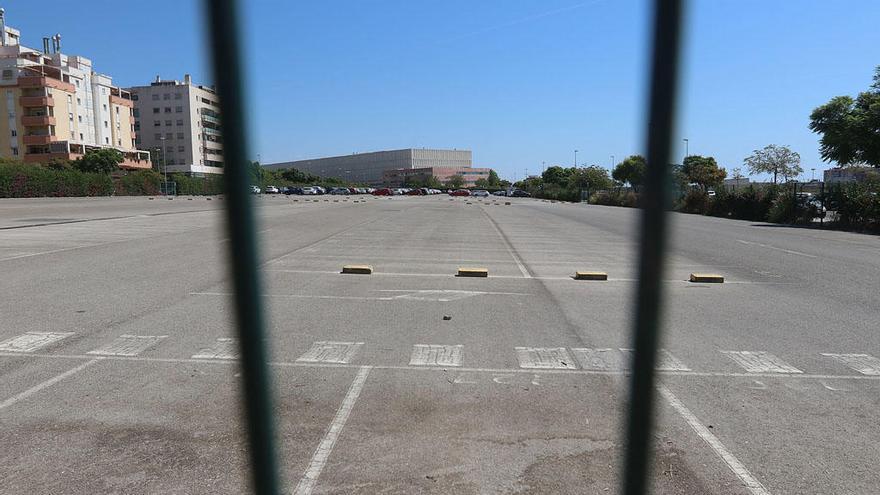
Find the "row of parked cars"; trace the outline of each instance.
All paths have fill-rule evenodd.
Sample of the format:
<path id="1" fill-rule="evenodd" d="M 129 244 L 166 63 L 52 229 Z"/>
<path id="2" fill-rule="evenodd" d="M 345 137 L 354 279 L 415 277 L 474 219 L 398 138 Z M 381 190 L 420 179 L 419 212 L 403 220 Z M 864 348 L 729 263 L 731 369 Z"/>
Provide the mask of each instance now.
<path id="1" fill-rule="evenodd" d="M 443 191 L 439 189 L 425 188 L 384 188 L 354 187 L 339 187 L 325 188 L 321 186 L 291 187 L 283 187 L 279 188 L 273 185 L 267 185 L 264 192 L 259 186 L 251 186 L 251 193 L 256 194 L 264 193 L 269 194 L 304 195 L 322 195 L 326 194 L 337 195 L 370 194 L 380 196 L 410 195 L 415 196 L 431 195 L 447 193 L 452 196 L 465 196 L 486 197 L 490 196 L 489 192 L 485 190 L 474 190 L 460 189 Z M 504 190 L 494 191 L 491 195 L 515 197 L 530 197 L 530 193 L 517 189 L 508 191 Z"/>

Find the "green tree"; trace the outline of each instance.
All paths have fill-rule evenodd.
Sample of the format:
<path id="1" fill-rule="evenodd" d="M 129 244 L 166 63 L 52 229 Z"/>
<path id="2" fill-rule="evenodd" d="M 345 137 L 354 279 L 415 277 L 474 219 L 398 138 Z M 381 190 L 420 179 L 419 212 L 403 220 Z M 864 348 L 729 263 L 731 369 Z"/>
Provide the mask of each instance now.
<path id="1" fill-rule="evenodd" d="M 486 178 L 480 178 L 475 181 L 475 187 L 479 188 L 484 189 L 491 187 L 489 184 L 489 180 Z"/>
<path id="2" fill-rule="evenodd" d="M 633 155 L 626 158 L 613 169 L 612 174 L 613 179 L 621 182 L 628 183 L 637 191 L 644 181 L 646 169 L 646 161 L 644 157 L 640 155 Z"/>
<path id="3" fill-rule="evenodd" d="M 249 173 L 252 183 L 253 184 L 262 186 L 265 175 L 266 170 L 261 166 L 259 162 L 255 161 L 251 161 L 248 166 Z"/>
<path id="4" fill-rule="evenodd" d="M 501 181 L 499 175 L 494 170 L 490 169 L 489 174 L 487 181 L 487 187 L 491 187 L 493 188 L 500 187 Z"/>
<path id="5" fill-rule="evenodd" d="M 607 170 L 597 165 L 593 165 L 585 168 L 575 168 L 569 176 L 569 186 L 575 189 L 584 189 L 588 192 L 593 192 L 610 188 L 612 183 Z"/>
<path id="6" fill-rule="evenodd" d="M 766 146 L 761 150 L 754 150 L 752 155 L 744 159 L 744 163 L 748 168 L 750 174 L 760 174 L 767 173 L 773 175 L 773 183 L 777 184 L 777 176 L 782 176 L 786 181 L 790 178 L 799 176 L 803 171 L 800 165 L 800 155 L 796 152 L 792 151 L 788 146 L 780 146 L 772 144 Z"/>
<path id="7" fill-rule="evenodd" d="M 119 169 L 119 165 L 123 160 L 123 155 L 120 151 L 110 148 L 103 148 L 97 150 L 89 151 L 83 156 L 74 161 L 74 167 L 83 172 L 108 174 Z"/>
<path id="8" fill-rule="evenodd" d="M 722 168 L 718 167 L 716 160 L 712 157 L 705 157 L 697 155 L 689 155 L 683 160 L 682 172 L 690 183 L 697 183 L 704 192 L 712 187 L 716 187 L 721 184 L 726 177 L 726 171 Z"/>
<path id="9" fill-rule="evenodd" d="M 460 188 L 464 185 L 465 181 L 462 175 L 457 174 L 449 177 L 446 183 L 447 187 L 455 189 Z"/>
<path id="10" fill-rule="evenodd" d="M 880 168 L 880 66 L 878 66 L 873 77 L 873 83 L 868 91 L 860 93 L 855 99 L 849 96 L 836 96 L 827 103 L 813 110 L 810 117 L 809 129 L 822 136 L 820 140 L 820 154 L 824 161 L 834 161 L 841 165 L 866 164 Z"/>
<path id="11" fill-rule="evenodd" d="M 567 183 L 570 171 L 558 165 L 548 167 L 542 174 L 543 183 L 548 184 L 552 184 L 563 185 Z"/>

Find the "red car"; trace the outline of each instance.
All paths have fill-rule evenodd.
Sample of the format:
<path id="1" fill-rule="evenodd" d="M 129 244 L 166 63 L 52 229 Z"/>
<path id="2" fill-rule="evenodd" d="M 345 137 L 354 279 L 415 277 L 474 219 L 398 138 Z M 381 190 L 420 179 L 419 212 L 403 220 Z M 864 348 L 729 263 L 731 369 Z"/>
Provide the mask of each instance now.
<path id="1" fill-rule="evenodd" d="M 463 189 L 459 189 L 448 193 L 452 196 L 470 196 L 470 191 Z"/>
<path id="2" fill-rule="evenodd" d="M 427 193 L 422 189 L 414 189 L 407 192 L 406 195 L 411 195 L 415 196 L 424 195 Z"/>
<path id="3" fill-rule="evenodd" d="M 391 196 L 394 194 L 392 190 L 388 188 L 380 188 L 372 192 L 372 195 L 379 196 Z"/>

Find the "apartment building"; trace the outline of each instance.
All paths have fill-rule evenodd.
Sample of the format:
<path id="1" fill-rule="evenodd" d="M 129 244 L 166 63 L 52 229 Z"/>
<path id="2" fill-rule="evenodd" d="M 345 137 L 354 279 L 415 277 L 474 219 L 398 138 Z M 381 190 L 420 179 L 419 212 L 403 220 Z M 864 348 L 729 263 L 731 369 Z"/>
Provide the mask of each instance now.
<path id="1" fill-rule="evenodd" d="M 193 84 L 190 75 L 186 74 L 182 82 L 175 80 L 163 80 L 158 77 L 149 85 L 128 88 L 134 103 L 135 128 L 138 137 L 136 142 L 139 148 L 150 150 L 160 170 L 185 173 L 192 176 L 200 176 L 223 173 L 223 148 L 221 142 L 221 124 L 216 92 L 210 87 Z"/>
<path id="2" fill-rule="evenodd" d="M 0 8 L 0 157 L 16 159 L 29 163 L 43 163 L 56 159 L 73 160 L 94 149 L 111 148 L 119 150 L 124 155 L 120 167 L 126 169 L 143 169 L 151 167 L 149 152 L 136 149 L 133 114 L 133 103 L 129 93 L 113 85 L 111 77 L 94 71 L 90 60 L 80 56 L 69 56 L 61 52 L 61 35 L 43 38 L 42 51 L 20 45 L 21 32 L 5 24 L 5 14 Z"/>

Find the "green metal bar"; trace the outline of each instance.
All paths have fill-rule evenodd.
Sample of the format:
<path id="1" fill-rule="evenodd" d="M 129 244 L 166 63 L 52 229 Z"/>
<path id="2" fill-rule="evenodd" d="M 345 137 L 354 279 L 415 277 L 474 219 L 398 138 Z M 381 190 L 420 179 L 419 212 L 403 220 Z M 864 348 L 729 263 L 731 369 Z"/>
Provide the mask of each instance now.
<path id="1" fill-rule="evenodd" d="M 230 255 L 234 291 L 235 315 L 240 345 L 245 412 L 248 434 L 253 493 L 261 495 L 274 495 L 279 493 L 275 450 L 270 378 L 267 372 L 263 314 L 261 304 L 254 221 L 249 190 L 248 161 L 244 108 L 243 73 L 241 65 L 237 2 L 233 0 L 205 0 L 205 6 L 208 13 L 209 37 L 215 80 L 224 127 L 222 137 L 225 153 L 225 181 L 227 225 L 230 237 Z"/>
<path id="2" fill-rule="evenodd" d="M 671 141 L 675 120 L 677 80 L 682 12 L 682 0 L 656 0 L 655 5 L 649 112 L 647 131 L 647 167 L 645 184 L 641 196 L 642 219 L 641 228 L 639 280 L 637 291 L 637 309 L 634 331 L 634 356 L 628 413 L 628 432 L 624 479 L 624 494 L 629 495 L 640 495 L 647 492 L 647 476 L 650 463 L 651 435 L 653 417 L 654 373 L 661 322 L 663 265 L 667 238 L 667 216 Z"/>

